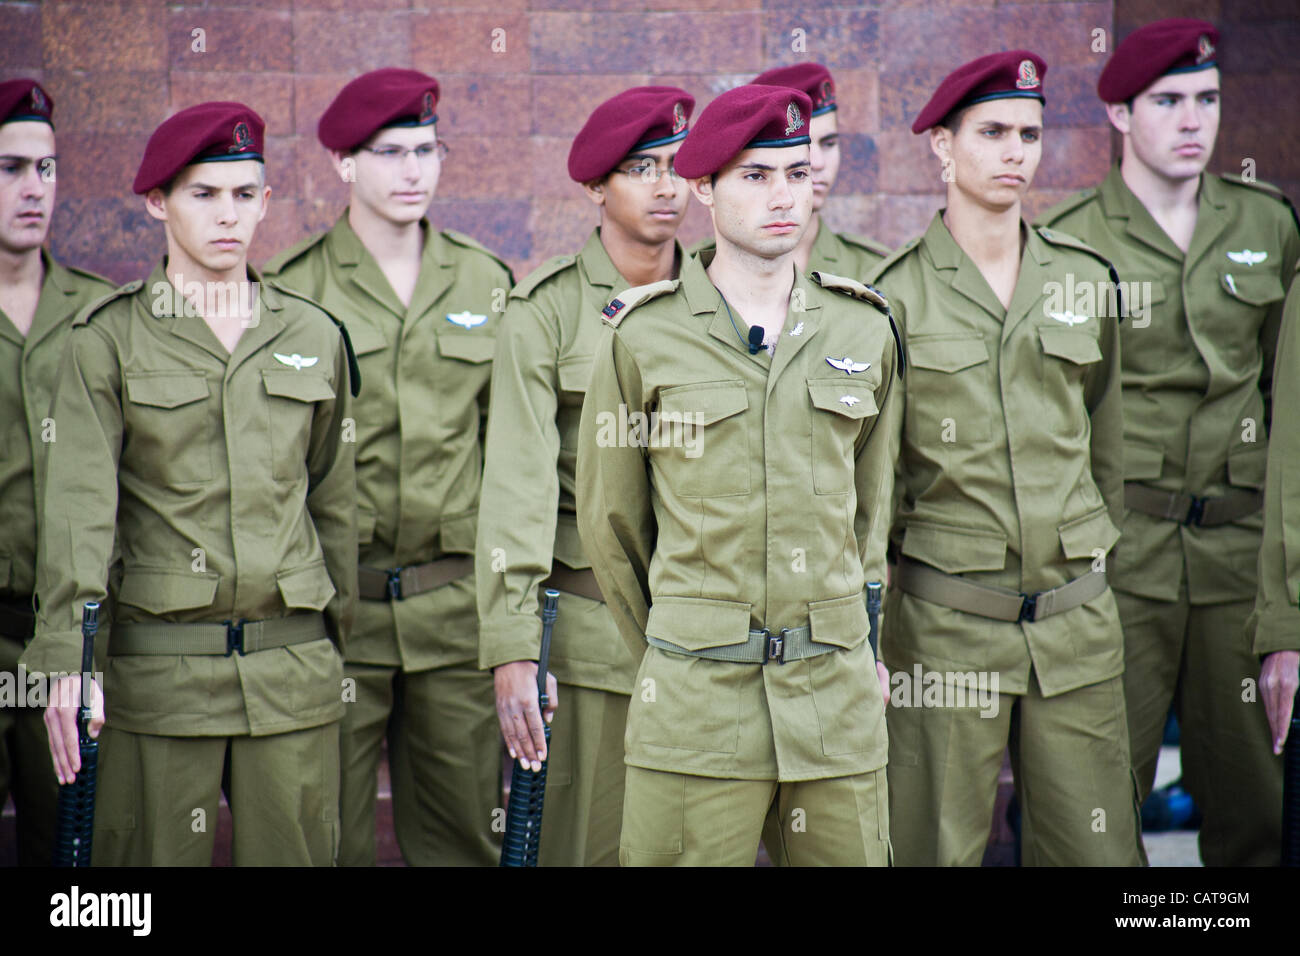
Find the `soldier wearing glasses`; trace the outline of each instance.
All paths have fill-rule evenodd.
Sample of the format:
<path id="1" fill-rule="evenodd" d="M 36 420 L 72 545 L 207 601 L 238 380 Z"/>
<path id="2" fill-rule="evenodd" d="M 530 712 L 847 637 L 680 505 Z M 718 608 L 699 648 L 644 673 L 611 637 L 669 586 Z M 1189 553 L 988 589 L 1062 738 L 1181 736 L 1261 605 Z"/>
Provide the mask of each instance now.
<path id="1" fill-rule="evenodd" d="M 473 557 L 489 379 L 501 304 L 514 279 L 503 261 L 463 234 L 434 230 L 426 217 L 447 153 L 435 127 L 439 87 L 435 78 L 406 69 L 381 69 L 358 77 L 343 88 L 318 122 L 318 135 L 351 192 L 351 202 L 331 229 L 284 252 L 267 265 L 267 273 L 316 299 L 347 325 L 367 384 L 356 406 L 360 607 L 346 658 L 341 752 L 341 864 L 374 864 L 376 783 L 382 740 L 388 739 L 396 836 L 404 858 L 409 864 L 493 864 L 500 850 L 492 829 L 492 811 L 500 805 L 500 766 L 492 680 L 475 666 L 478 645 Z"/>

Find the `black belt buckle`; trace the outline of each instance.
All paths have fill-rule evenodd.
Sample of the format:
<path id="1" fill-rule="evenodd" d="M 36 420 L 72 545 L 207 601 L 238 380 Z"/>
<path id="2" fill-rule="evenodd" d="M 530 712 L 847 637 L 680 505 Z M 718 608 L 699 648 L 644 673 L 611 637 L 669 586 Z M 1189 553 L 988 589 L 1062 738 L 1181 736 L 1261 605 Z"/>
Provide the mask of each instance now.
<path id="1" fill-rule="evenodd" d="M 1022 603 L 1019 616 L 1016 622 L 1034 622 L 1036 614 L 1036 603 L 1039 592 L 1030 595 L 1022 594 Z"/>
<path id="2" fill-rule="evenodd" d="M 404 568 L 402 565 L 388 570 L 387 575 L 387 592 L 389 601 L 398 601 L 404 599 L 400 575 Z"/>
<path id="3" fill-rule="evenodd" d="M 1194 525 L 1199 526 L 1202 520 L 1207 499 L 1193 496 L 1187 514 L 1182 522 L 1183 525 L 1192 526 Z"/>
<path id="4" fill-rule="evenodd" d="M 236 650 L 240 656 L 245 656 L 244 639 L 244 630 L 245 618 L 240 620 L 223 622 L 226 627 L 226 651 L 224 656 L 229 657 Z"/>

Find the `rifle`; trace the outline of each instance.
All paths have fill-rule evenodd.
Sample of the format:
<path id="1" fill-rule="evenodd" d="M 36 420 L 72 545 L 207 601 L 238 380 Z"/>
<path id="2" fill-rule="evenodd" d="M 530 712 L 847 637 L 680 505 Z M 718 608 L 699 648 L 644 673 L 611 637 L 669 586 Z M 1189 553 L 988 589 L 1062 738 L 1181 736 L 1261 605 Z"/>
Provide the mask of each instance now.
<path id="1" fill-rule="evenodd" d="M 1283 787 L 1283 807 L 1281 867 L 1300 867 L 1300 694 L 1296 694 L 1284 752 Z"/>
<path id="2" fill-rule="evenodd" d="M 524 769 L 517 761 L 512 764 L 512 775 L 505 830 L 500 862 L 500 867 L 537 867 L 551 730 L 543 719 L 548 758 L 542 761 L 540 770 Z M 543 715 L 548 705 L 547 682 L 547 670 L 552 633 L 557 616 L 558 589 L 547 589 L 544 593 L 542 616 L 543 626 L 537 673 L 539 710 Z"/>
<path id="3" fill-rule="evenodd" d="M 81 676 L 81 707 L 77 719 L 81 768 L 72 783 L 60 786 L 58 796 L 54 859 L 54 867 L 90 867 L 99 744 L 87 731 L 92 717 L 92 688 L 94 661 L 94 645 L 98 627 L 99 603 L 87 602 L 83 609 L 82 633 L 83 637 Z"/>

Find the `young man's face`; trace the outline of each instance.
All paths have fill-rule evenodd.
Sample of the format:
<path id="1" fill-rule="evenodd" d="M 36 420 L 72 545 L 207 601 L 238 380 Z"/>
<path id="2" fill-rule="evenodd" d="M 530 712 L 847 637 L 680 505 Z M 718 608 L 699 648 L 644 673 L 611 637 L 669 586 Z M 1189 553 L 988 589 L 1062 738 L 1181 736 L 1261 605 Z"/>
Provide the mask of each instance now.
<path id="1" fill-rule="evenodd" d="M 711 210 L 716 235 L 750 253 L 765 258 L 776 258 L 795 249 L 811 218 L 813 195 L 808 146 L 751 149 L 743 151 L 718 173 L 712 186 L 708 178 L 691 181 L 693 193 Z"/>
<path id="2" fill-rule="evenodd" d="M 229 271 L 245 260 L 257 226 L 266 215 L 271 189 L 264 185 L 264 166 L 255 160 L 198 163 L 184 168 L 174 181 L 169 195 L 156 188 L 146 196 L 146 208 L 153 217 L 167 224 L 169 240 L 188 258 L 210 272 L 219 273 Z"/>
<path id="3" fill-rule="evenodd" d="M 940 126 L 931 130 L 931 147 L 940 159 L 948 162 L 948 191 L 954 190 L 973 203 L 992 211 L 1003 211 L 1021 201 L 1029 189 L 1041 158 L 1042 144 L 1042 105 L 1037 99 L 1010 97 L 978 103 L 966 109 L 956 133 Z"/>
<path id="4" fill-rule="evenodd" d="M 1206 167 L 1214 149 L 1220 117 L 1219 74 L 1217 67 L 1195 72 L 1165 75 L 1134 97 L 1131 110 L 1124 104 L 1108 104 L 1107 111 L 1112 123 L 1125 137 L 1130 161 L 1135 160 L 1157 176 L 1170 181 L 1181 181 L 1198 177 Z"/>
<path id="5" fill-rule="evenodd" d="M 813 190 L 813 209 L 818 212 L 823 206 L 837 179 L 841 160 L 836 110 L 812 117 L 810 121 L 810 156 Z"/>
<path id="6" fill-rule="evenodd" d="M 12 254 L 26 252 L 41 246 L 47 236 L 55 199 L 55 140 L 52 128 L 47 123 L 22 121 L 0 124 L 0 249 Z"/>
<path id="7" fill-rule="evenodd" d="M 396 225 L 406 225 L 420 221 L 425 215 L 434 196 L 442 169 L 435 125 L 416 127 L 392 127 L 379 130 L 366 143 L 351 154 L 332 153 L 341 177 L 351 184 L 351 200 L 354 206 L 361 206 L 379 218 Z"/>
<path id="8" fill-rule="evenodd" d="M 629 154 L 604 180 L 583 185 L 589 197 L 603 208 L 603 223 L 606 228 L 612 226 L 633 240 L 652 245 L 672 241 L 683 218 L 690 194 L 685 182 L 669 174 L 679 146 L 678 142 Z"/>

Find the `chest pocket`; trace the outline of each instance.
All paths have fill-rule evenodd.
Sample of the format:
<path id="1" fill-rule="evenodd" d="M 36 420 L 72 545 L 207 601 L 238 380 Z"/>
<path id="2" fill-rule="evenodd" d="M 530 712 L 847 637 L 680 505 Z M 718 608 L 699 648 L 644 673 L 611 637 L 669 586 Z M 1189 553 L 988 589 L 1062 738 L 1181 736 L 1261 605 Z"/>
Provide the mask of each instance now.
<path id="1" fill-rule="evenodd" d="M 879 414 L 872 384 L 867 378 L 859 381 L 843 377 L 834 379 L 811 379 L 806 382 L 813 410 L 811 417 L 811 456 L 814 490 L 818 494 L 843 494 L 853 489 L 855 443 L 868 421 Z"/>
<path id="2" fill-rule="evenodd" d="M 272 450 L 273 478 L 278 481 L 292 481 L 305 475 L 312 420 L 315 410 L 315 403 L 335 399 L 335 389 L 322 375 L 300 370 L 264 369 L 262 373 L 265 390 L 268 396 L 267 407 L 267 424 Z"/>
<path id="3" fill-rule="evenodd" d="M 911 441 L 926 446 L 942 442 L 964 444 L 989 440 L 991 433 L 990 396 L 994 393 L 993 372 L 983 335 L 971 333 L 917 335 L 907 337 L 907 352 L 910 365 L 907 391 L 906 428 Z"/>
<path id="4" fill-rule="evenodd" d="M 661 390 L 657 419 L 653 424 L 645 425 L 651 459 L 671 492 L 683 497 L 713 497 L 750 494 L 750 454 L 748 430 L 743 413 L 748 407 L 748 398 L 743 381 L 727 381 L 677 386 Z M 635 439 L 636 423 L 629 421 L 629 431 Z"/>
<path id="5" fill-rule="evenodd" d="M 1041 348 L 1044 355 L 1041 372 L 1041 401 L 1039 407 L 1033 410 L 1033 416 L 1041 428 L 1055 435 L 1077 436 L 1086 433 L 1088 422 L 1083 387 L 1084 375 L 1102 361 L 1100 346 L 1089 333 L 1062 328 L 1038 327 Z M 1089 323 L 1114 320 L 1089 318 Z"/>
<path id="6" fill-rule="evenodd" d="M 127 406 L 124 410 L 124 440 L 122 455 L 124 465 L 132 468 L 135 461 L 148 462 L 147 471 L 165 485 L 186 485 L 211 481 L 213 477 L 213 447 L 218 437 L 213 420 L 217 412 L 209 404 L 210 386 L 202 372 L 191 371 L 125 373 Z"/>

